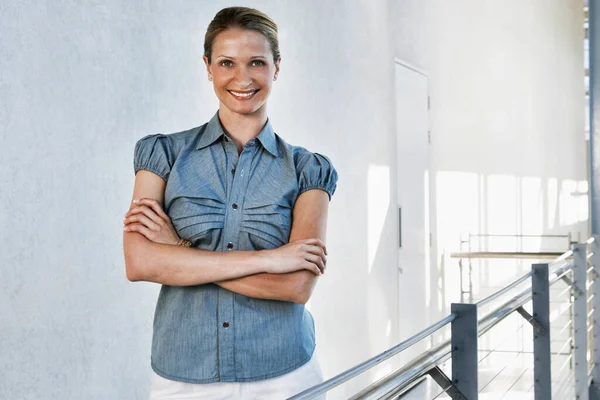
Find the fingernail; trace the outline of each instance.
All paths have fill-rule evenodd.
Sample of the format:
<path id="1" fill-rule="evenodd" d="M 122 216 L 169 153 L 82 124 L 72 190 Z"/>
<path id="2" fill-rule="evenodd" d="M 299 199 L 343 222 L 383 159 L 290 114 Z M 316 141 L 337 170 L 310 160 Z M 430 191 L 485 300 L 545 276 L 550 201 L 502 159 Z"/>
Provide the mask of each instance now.
<path id="1" fill-rule="evenodd" d="M 134 199 L 133 202 L 134 203 L 138 203 L 139 200 L 138 199 Z"/>

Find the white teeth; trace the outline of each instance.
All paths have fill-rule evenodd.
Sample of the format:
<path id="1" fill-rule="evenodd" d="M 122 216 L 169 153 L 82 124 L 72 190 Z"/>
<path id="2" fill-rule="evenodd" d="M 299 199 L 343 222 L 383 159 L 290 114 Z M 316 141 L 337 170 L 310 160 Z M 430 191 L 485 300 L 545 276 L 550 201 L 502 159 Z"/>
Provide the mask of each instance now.
<path id="1" fill-rule="evenodd" d="M 256 91 L 251 92 L 247 93 L 242 93 L 231 91 L 230 91 L 232 94 L 238 97 L 247 97 L 245 98 L 252 96 Z"/>

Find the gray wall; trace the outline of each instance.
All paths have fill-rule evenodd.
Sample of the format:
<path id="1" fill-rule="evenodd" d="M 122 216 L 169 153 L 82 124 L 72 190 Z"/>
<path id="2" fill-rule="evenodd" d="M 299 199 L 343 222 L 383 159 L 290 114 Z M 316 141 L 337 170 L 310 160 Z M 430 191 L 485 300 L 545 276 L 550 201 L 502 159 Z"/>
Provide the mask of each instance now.
<path id="1" fill-rule="evenodd" d="M 393 56 L 426 70 L 430 78 L 432 134 L 431 162 L 433 187 L 432 224 L 436 254 L 431 286 L 437 307 L 425 310 L 433 319 L 445 312 L 455 282 L 442 280 L 441 254 L 456 242 L 464 229 L 549 232 L 585 231 L 587 217 L 579 201 L 575 218 L 569 182 L 584 183 L 582 22 L 580 0 L 486 2 L 429 0 L 367 0 L 286 2 L 265 0 L 246 3 L 270 14 L 281 28 L 282 71 L 269 106 L 275 130 L 288 141 L 331 156 L 341 178 L 330 208 L 328 273 L 320 281 L 309 306 L 316 318 L 318 351 L 327 378 L 402 340 L 398 332 L 396 198 Z M 229 1 L 109 1 L 80 2 L 72 1 L 5 2 L 0 8 L 0 199 L 3 208 L 0 217 L 0 399 L 145 399 L 148 391 L 151 324 L 158 285 L 127 282 L 124 272 L 121 226 L 131 198 L 133 180 L 132 159 L 134 141 L 149 133 L 178 131 L 203 124 L 219 106 L 205 75 L 201 57 L 204 30 L 210 20 Z M 390 205 L 371 272 L 367 271 L 368 169 L 371 164 L 390 166 Z M 539 190 L 520 190 L 503 202 L 511 209 L 536 211 L 539 197 L 546 206 L 539 217 L 530 221 L 513 213 L 498 220 L 493 193 L 480 197 L 499 180 L 492 175 L 508 176 L 508 186 L 539 181 Z M 392 368 L 391 362 L 334 391 L 330 399 L 341 399 Z M 458 183 L 462 202 L 444 191 Z M 463 216 L 464 225 L 455 226 L 454 215 Z"/>

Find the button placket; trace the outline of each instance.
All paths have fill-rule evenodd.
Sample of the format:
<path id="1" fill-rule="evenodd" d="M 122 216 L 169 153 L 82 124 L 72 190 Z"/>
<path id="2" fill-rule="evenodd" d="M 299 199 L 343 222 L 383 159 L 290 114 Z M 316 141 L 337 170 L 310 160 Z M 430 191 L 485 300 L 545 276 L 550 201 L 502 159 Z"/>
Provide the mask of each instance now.
<path id="1" fill-rule="evenodd" d="M 223 379 L 232 379 L 236 375 L 234 359 L 234 331 L 233 326 L 234 316 L 233 312 L 234 308 L 234 293 L 220 288 L 219 289 L 218 316 L 217 326 L 220 332 L 218 336 L 219 356 L 219 365 L 220 377 Z M 239 213 L 234 210 L 226 208 L 225 219 L 223 231 L 223 251 L 230 251 L 235 250 L 237 246 L 237 237 L 239 233 L 239 223 L 240 225 Z M 239 185 L 235 170 L 241 159 L 237 152 L 236 145 L 231 142 L 225 144 L 225 148 L 232 161 L 231 168 L 231 175 L 225 169 L 227 182 L 227 201 L 229 205 L 236 199 L 240 192 Z"/>
<path id="2" fill-rule="evenodd" d="M 229 194 L 228 202 L 231 208 L 226 211 L 225 231 L 224 240 L 224 245 L 227 250 L 232 250 L 237 248 L 237 242 L 242 218 L 241 209 L 243 208 L 244 196 L 244 191 L 247 186 L 244 177 L 244 170 L 247 169 L 247 165 L 254 155 L 255 147 L 251 146 L 247 146 L 239 156 L 237 166 L 232 169 L 231 183 L 231 190 Z"/>

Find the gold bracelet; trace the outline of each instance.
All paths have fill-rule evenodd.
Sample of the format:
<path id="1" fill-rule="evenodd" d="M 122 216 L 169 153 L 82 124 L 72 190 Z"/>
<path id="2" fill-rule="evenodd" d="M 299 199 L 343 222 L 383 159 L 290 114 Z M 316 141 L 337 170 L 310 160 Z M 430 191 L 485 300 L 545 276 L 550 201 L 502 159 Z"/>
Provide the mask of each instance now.
<path id="1" fill-rule="evenodd" d="M 177 245 L 177 246 L 190 247 L 191 247 L 192 243 L 191 241 L 184 239 L 180 239 Z"/>

